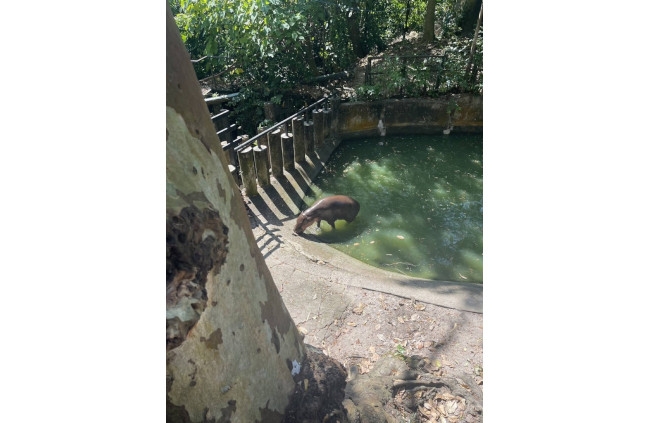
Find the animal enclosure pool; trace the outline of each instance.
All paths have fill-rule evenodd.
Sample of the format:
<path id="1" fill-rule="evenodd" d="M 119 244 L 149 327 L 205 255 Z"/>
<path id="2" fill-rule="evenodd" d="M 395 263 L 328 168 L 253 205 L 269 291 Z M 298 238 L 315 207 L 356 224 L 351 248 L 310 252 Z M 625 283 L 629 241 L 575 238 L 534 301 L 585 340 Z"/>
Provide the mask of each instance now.
<path id="1" fill-rule="evenodd" d="M 319 231 L 314 224 L 306 232 L 335 248 L 370 265 L 414 277 L 429 279 L 482 283 L 483 245 L 482 233 L 483 189 L 482 135 L 443 134 L 409 136 L 377 137 L 344 141 L 333 153 L 311 187 L 311 193 L 304 198 L 304 210 L 321 197 L 337 194 L 345 194 L 359 201 L 361 208 L 356 220 L 350 223 L 342 220 L 336 221 L 335 231 L 323 220 Z"/>

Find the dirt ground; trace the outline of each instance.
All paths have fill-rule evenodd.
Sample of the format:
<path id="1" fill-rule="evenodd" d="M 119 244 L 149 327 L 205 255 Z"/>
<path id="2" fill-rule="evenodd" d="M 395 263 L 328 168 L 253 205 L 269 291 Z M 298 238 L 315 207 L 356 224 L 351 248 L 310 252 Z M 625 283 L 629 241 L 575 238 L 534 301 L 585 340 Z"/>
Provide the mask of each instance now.
<path id="1" fill-rule="evenodd" d="M 361 374 L 368 372 L 380 357 L 390 355 L 401 357 L 421 356 L 429 358 L 426 362 L 427 367 L 439 375 L 456 376 L 463 374 L 472 374 L 479 385 L 482 380 L 482 314 L 454 310 L 420 302 L 415 299 L 407 299 L 379 292 L 359 290 L 356 294 L 356 303 L 353 308 L 349 308 L 329 325 L 306 335 L 305 341 L 320 348 L 329 356 L 338 360 L 348 368 L 352 365 L 357 365 Z M 297 322 L 299 329 L 303 322 Z"/>
<path id="2" fill-rule="evenodd" d="M 422 390 L 394 389 L 380 402 L 385 414 L 393 417 L 395 422 L 473 422 L 482 421 L 482 389 L 483 379 L 482 314 L 454 310 L 382 293 L 360 290 L 356 294 L 356 306 L 346 309 L 344 313 L 330 325 L 306 335 L 305 341 L 311 345 L 319 346 L 325 354 L 341 363 L 346 369 L 348 383 L 361 375 L 375 376 L 376 366 L 385 366 L 390 359 L 403 361 L 407 368 L 415 372 L 412 378 L 417 381 L 434 380 L 445 385 L 446 391 L 432 385 L 413 385 Z M 449 412 L 453 406 L 445 404 L 461 404 L 464 400 L 467 410 L 456 409 L 457 413 Z M 366 417 L 357 421 L 385 421 L 380 418 L 376 420 Z M 463 389 L 454 388 L 453 382 L 457 382 Z M 470 399 L 473 399 L 473 408 L 469 410 Z M 397 374 L 397 369 L 388 375 Z"/>

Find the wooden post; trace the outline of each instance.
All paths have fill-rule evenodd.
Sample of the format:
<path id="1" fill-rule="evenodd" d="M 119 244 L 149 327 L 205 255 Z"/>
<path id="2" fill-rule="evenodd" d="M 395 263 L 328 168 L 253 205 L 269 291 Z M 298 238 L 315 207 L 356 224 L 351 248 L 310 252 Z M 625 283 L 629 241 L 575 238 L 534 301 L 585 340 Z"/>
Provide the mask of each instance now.
<path id="1" fill-rule="evenodd" d="M 230 111 L 226 109 L 221 109 L 220 111 L 211 117 L 214 126 L 216 131 L 220 131 L 221 129 L 226 128 L 228 127 L 229 123 L 228 115 Z"/>
<path id="2" fill-rule="evenodd" d="M 281 131 L 278 127 L 277 129 L 267 134 L 268 135 L 269 149 L 270 153 L 271 171 L 272 175 L 277 178 L 283 176 L 283 165 L 281 137 Z"/>
<path id="3" fill-rule="evenodd" d="M 266 146 L 267 160 L 267 164 L 270 164 L 270 148 L 268 138 L 268 132 L 266 136 L 262 136 L 259 138 L 257 140 L 258 145 L 262 146 Z M 263 128 L 258 128 L 258 134 L 267 129 L 269 127 L 265 127 Z"/>
<path id="4" fill-rule="evenodd" d="M 364 79 L 365 84 L 371 85 L 372 83 L 371 70 L 371 66 L 372 58 L 370 57 L 368 57 L 368 61 L 366 66 L 365 75 L 365 81 Z"/>
<path id="5" fill-rule="evenodd" d="M 324 139 L 324 117 L 322 109 L 313 110 L 312 116 L 313 122 L 313 128 L 314 136 L 313 134 L 314 142 L 314 146 L 316 150 L 320 149 L 322 147 Z"/>
<path id="6" fill-rule="evenodd" d="M 324 122 L 324 139 L 326 139 L 330 138 L 330 136 L 331 130 L 330 132 L 332 122 L 331 121 L 331 116 L 332 116 L 330 108 L 324 108 L 323 110 Z"/>
<path id="7" fill-rule="evenodd" d="M 307 154 L 314 154 L 314 138 L 313 121 L 306 121 L 303 123 L 304 127 L 304 131 L 305 149 Z"/>
<path id="8" fill-rule="evenodd" d="M 230 173 L 233 177 L 236 183 L 240 188 L 242 184 L 241 178 L 237 169 L 234 165 L 228 164 L 228 168 Z"/>
<path id="9" fill-rule="evenodd" d="M 282 154 L 283 158 L 284 169 L 288 171 L 294 170 L 295 166 L 294 161 L 293 134 L 292 133 L 281 133 Z"/>
<path id="10" fill-rule="evenodd" d="M 218 135 L 220 140 L 222 141 L 231 142 L 233 141 L 231 128 L 227 127 L 217 131 L 217 135 Z"/>
<path id="11" fill-rule="evenodd" d="M 259 185 L 262 187 L 270 185 L 269 170 L 268 149 L 266 145 L 261 145 L 253 148 L 255 163 L 256 172 Z"/>
<path id="12" fill-rule="evenodd" d="M 231 164 L 238 168 L 239 168 L 239 164 L 238 155 L 236 151 L 235 150 L 236 147 L 243 142 L 243 138 L 242 136 L 238 136 L 233 140 L 231 144 L 232 144 L 231 148 L 228 150 L 230 154 Z"/>
<path id="13" fill-rule="evenodd" d="M 234 166 L 235 165 L 234 160 L 232 156 L 233 151 L 232 150 L 225 150 L 230 144 L 230 142 L 226 141 L 221 141 L 221 146 L 224 151 L 226 159 L 227 159 L 228 163 Z"/>
<path id="14" fill-rule="evenodd" d="M 331 104 L 331 110 L 332 112 L 330 120 L 330 137 L 334 139 L 338 139 L 339 134 L 338 130 L 339 120 L 340 99 L 337 97 L 332 99 Z"/>
<path id="15" fill-rule="evenodd" d="M 238 152 L 238 155 L 243 185 L 246 191 L 246 195 L 249 196 L 258 195 L 253 154 L 253 148 L 249 146 Z"/>
<path id="16" fill-rule="evenodd" d="M 304 138 L 305 134 L 305 128 L 303 124 L 304 118 L 301 116 L 292 119 L 292 128 L 294 147 L 294 162 L 300 163 L 305 161 L 305 142 Z"/>

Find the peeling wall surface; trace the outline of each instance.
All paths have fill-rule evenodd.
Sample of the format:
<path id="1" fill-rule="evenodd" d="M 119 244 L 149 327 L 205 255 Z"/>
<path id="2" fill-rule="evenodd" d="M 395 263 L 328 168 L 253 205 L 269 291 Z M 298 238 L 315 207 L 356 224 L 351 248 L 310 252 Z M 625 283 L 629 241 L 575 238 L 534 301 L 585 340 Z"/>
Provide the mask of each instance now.
<path id="1" fill-rule="evenodd" d="M 374 136 L 378 135 L 378 127 L 380 118 L 387 135 L 426 134 L 439 134 L 450 126 L 450 111 L 454 111 L 451 115 L 451 124 L 454 132 L 473 133 L 481 133 L 483 128 L 483 100 L 481 96 L 460 94 L 438 99 L 394 99 L 370 102 L 355 102 L 341 103 L 339 107 L 338 124 L 339 135 L 342 140 L 354 138 Z"/>
<path id="2" fill-rule="evenodd" d="M 168 7 L 167 16 L 166 198 L 167 252 L 166 286 L 167 350 L 167 421 L 232 422 L 280 421 L 295 386 L 291 371 L 305 358 L 305 349 L 300 335 L 283 303 L 253 236 L 241 196 L 225 164 L 225 158 L 190 63 Z"/>

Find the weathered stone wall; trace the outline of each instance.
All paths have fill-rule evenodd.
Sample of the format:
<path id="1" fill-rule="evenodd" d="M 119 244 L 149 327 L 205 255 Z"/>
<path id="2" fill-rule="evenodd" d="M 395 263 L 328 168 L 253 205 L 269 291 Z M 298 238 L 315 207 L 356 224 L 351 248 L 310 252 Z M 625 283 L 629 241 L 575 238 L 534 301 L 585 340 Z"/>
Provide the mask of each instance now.
<path id="1" fill-rule="evenodd" d="M 451 116 L 452 132 L 475 133 L 481 133 L 483 125 L 483 100 L 481 96 L 467 95 L 454 95 L 449 97 L 434 99 L 394 99 L 371 102 L 357 102 L 341 103 L 338 110 L 338 133 L 341 139 L 348 139 L 378 135 L 378 124 L 381 117 L 387 135 L 416 134 L 440 134 L 444 130 L 449 128 L 449 111 L 454 110 Z"/>

